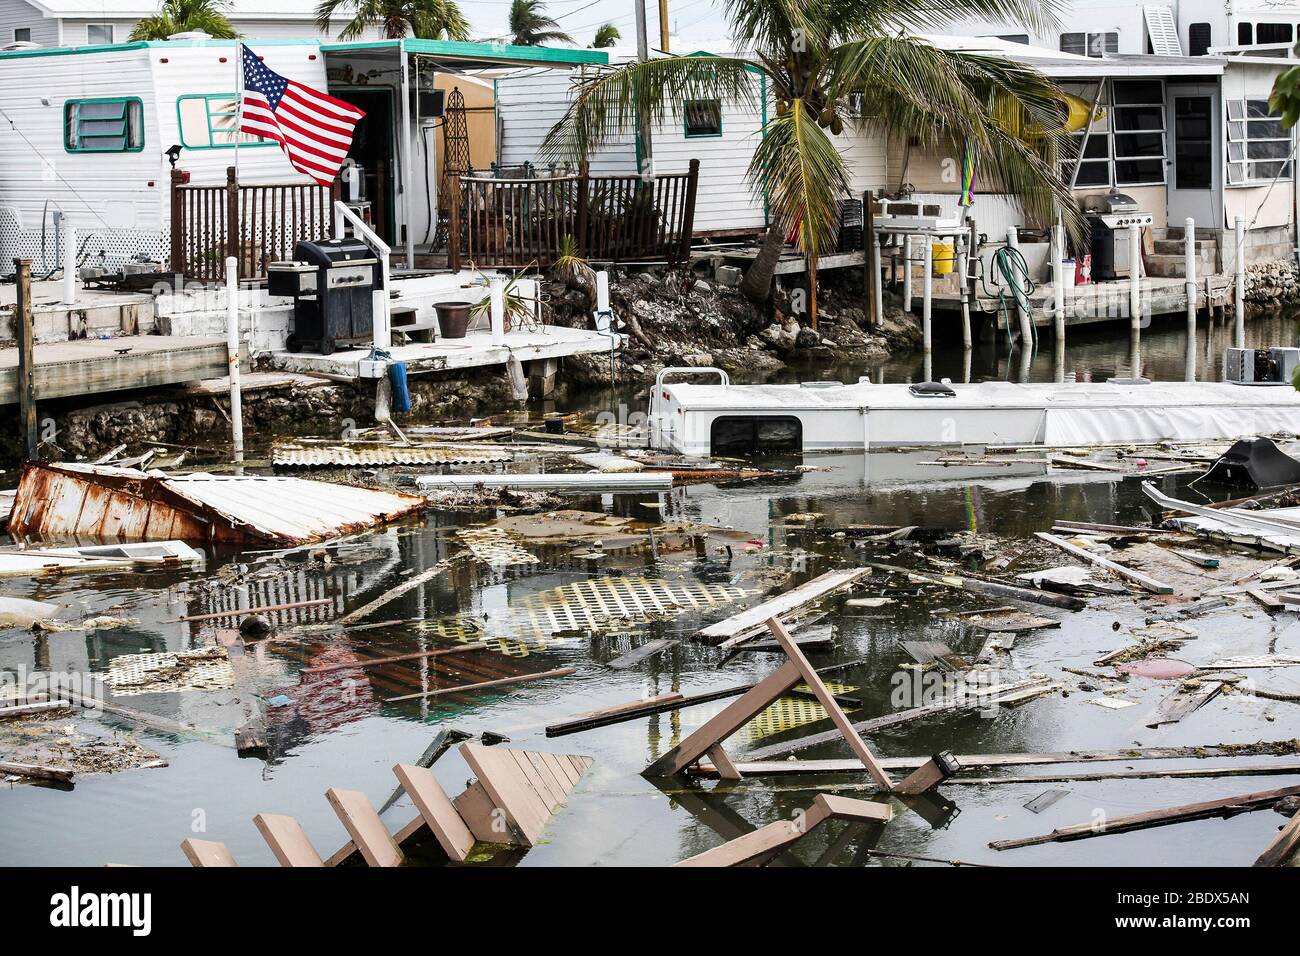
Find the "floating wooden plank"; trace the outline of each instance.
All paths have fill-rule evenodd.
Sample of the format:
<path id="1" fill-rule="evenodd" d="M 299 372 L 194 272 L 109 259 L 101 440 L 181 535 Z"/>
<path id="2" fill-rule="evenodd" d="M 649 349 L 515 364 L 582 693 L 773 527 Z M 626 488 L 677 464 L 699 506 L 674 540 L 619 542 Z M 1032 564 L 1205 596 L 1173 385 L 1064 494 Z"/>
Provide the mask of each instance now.
<path id="1" fill-rule="evenodd" d="M 1137 584 L 1145 590 L 1157 594 L 1172 594 L 1175 590 L 1173 586 L 1156 580 L 1144 574 L 1095 554 L 1073 544 L 1059 537 L 1046 532 L 1036 532 L 1035 536 L 1039 539 L 1051 544 L 1071 555 L 1107 570 Z"/>
<path id="2" fill-rule="evenodd" d="M 1040 765 L 1195 758 L 1266 756 L 1300 752 L 1294 740 L 1264 741 L 1252 744 L 1212 744 L 1191 746 L 1139 747 L 1114 750 L 1088 750 L 1035 753 L 999 753 L 956 755 L 958 762 L 966 769 L 1016 767 Z M 863 772 L 861 764 L 854 759 L 831 758 L 827 759 L 784 760 L 752 759 L 736 762 L 735 766 L 746 776 L 795 775 L 827 773 L 848 774 Z M 880 757 L 880 763 L 888 770 L 915 770 L 929 760 L 930 756 Z M 710 765 L 703 763 L 694 771 L 701 776 L 714 776 L 715 771 Z"/>
<path id="3" fill-rule="evenodd" d="M 1297 812 L 1282 828 L 1253 864 L 1254 867 L 1275 867 L 1287 865 L 1300 847 L 1300 812 Z"/>
<path id="4" fill-rule="evenodd" d="M 820 793 L 805 812 L 794 819 L 777 821 L 743 835 L 719 846 L 678 862 L 675 867 L 727 867 L 756 864 L 760 865 L 802 838 L 829 819 L 844 819 L 862 822 L 887 823 L 892 817 L 892 810 L 888 804 L 853 799 Z"/>
<path id="5" fill-rule="evenodd" d="M 1060 627 L 1061 621 L 1044 617 L 1013 609 L 974 614 L 965 617 L 963 622 L 969 626 L 983 631 L 1016 633 L 1035 630 Z"/>
<path id="6" fill-rule="evenodd" d="M 387 698 L 385 702 L 390 703 L 418 699 L 425 699 L 454 693 L 471 692 L 508 685 L 550 678 L 569 676 L 576 672 L 576 668 L 569 667 L 522 675 L 444 688 Z"/>
<path id="7" fill-rule="evenodd" d="M 361 660 L 352 662 L 304 668 L 298 673 L 308 675 L 316 675 L 344 670 L 362 669 L 411 660 L 417 660 L 484 649 L 489 645 L 483 642 L 474 642 L 437 649 L 433 651 L 413 653 Z"/>
<path id="8" fill-rule="evenodd" d="M 1274 790 L 1250 793 L 1107 819 L 1103 823 L 1093 820 L 1056 829 L 1048 834 L 989 843 L 990 847 L 998 851 L 1051 842 L 1060 842 L 1128 832 L 1136 830 L 1219 816 L 1227 817 L 1270 807 L 1285 797 L 1300 794 L 1300 786 L 1291 786 Z"/>
<path id="9" fill-rule="evenodd" d="M 200 868 L 221 867 L 234 867 L 238 865 L 224 844 L 217 842 L 190 838 L 183 841 L 180 846 L 192 866 Z"/>
<path id="10" fill-rule="evenodd" d="M 1254 588 L 1245 592 L 1262 606 L 1271 610 L 1286 607 L 1285 602 L 1281 601 L 1262 589 Z"/>
<path id="11" fill-rule="evenodd" d="M 65 711 L 71 709 L 71 704 L 64 701 L 49 701 L 45 702 L 25 703 L 12 706 L 0 707 L 0 720 L 19 717 L 28 716 L 58 711 Z"/>
<path id="12" fill-rule="evenodd" d="M 1212 569 L 1218 568 L 1220 563 L 1219 558 L 1181 549 L 1173 548 L 1167 550 L 1172 554 L 1188 562 L 1203 568 Z"/>
<path id="13" fill-rule="evenodd" d="M 337 620 L 335 624 L 345 626 L 356 622 L 381 607 L 447 571 L 458 560 L 454 558 L 438 562 L 422 572 L 403 582 L 364 605 L 346 614 Z"/>
<path id="14" fill-rule="evenodd" d="M 0 761 L 0 774 L 11 774 L 31 779 L 38 779 L 64 783 L 71 783 L 75 777 L 72 769 L 5 761 Z"/>
<path id="15" fill-rule="evenodd" d="M 372 867 L 391 867 L 400 865 L 404 859 L 404 854 L 363 792 L 332 788 L 326 791 L 326 797 L 368 865 Z"/>
<path id="16" fill-rule="evenodd" d="M 835 591 L 849 586 L 872 573 L 872 568 L 856 568 L 825 573 L 793 589 L 707 627 L 698 632 L 700 637 L 711 642 L 719 642 L 735 636 L 772 618 L 787 614 Z"/>
<path id="17" fill-rule="evenodd" d="M 1025 588 L 996 582 L 950 574 L 934 575 L 899 566 L 872 561 L 867 566 L 906 576 L 911 580 L 922 583 L 949 587 L 994 597 L 1010 599 L 1073 610 L 1080 610 L 1086 607 L 1086 602 L 1078 598 L 1030 588 Z"/>
<path id="18" fill-rule="evenodd" d="M 947 645 L 940 641 L 901 641 L 900 645 L 918 664 L 925 665 L 936 662 L 952 672 L 966 669 L 969 665 Z"/>
<path id="19" fill-rule="evenodd" d="M 324 867 L 324 863 L 296 819 L 290 816 L 258 813 L 253 819 L 254 824 L 273 852 L 282 867 Z"/>
<path id="20" fill-rule="evenodd" d="M 439 844 L 451 859 L 464 862 L 476 841 L 450 800 L 429 769 L 407 764 L 398 764 L 393 769 L 402 786 L 415 804 L 426 824 L 434 834 Z"/>
<path id="21" fill-rule="evenodd" d="M 448 489 L 469 489 L 478 488 L 535 491 L 541 490 L 620 493 L 639 492 L 649 493 L 672 491 L 673 475 L 669 472 L 615 473 L 571 472 L 565 473 L 420 475 L 416 479 L 416 485 L 422 491 L 440 491 Z"/>
<path id="22" fill-rule="evenodd" d="M 1276 764 L 1176 768 L 1150 768 L 1116 771 L 1104 771 L 988 777 L 958 777 L 947 780 L 948 785 L 986 786 L 1144 779 L 1185 779 L 1287 775 L 1300 773 L 1300 764 L 1289 762 Z"/>
<path id="23" fill-rule="evenodd" d="M 1091 531 L 1139 535 L 1160 535 L 1177 534 L 1178 532 L 1166 529 L 1145 527 L 1138 527 L 1090 522 L 1082 522 L 1057 519 L 1054 523 L 1055 527 L 1064 528 L 1074 532 L 1083 531 Z"/>
<path id="24" fill-rule="evenodd" d="M 248 615 L 321 605 L 334 603 L 332 598 L 323 598 L 241 609 L 180 617 L 167 623 L 197 622 L 247 616 Z"/>
<path id="25" fill-rule="evenodd" d="M 1146 727 L 1154 728 L 1169 723 L 1175 723 L 1202 707 L 1221 692 L 1228 682 L 1211 680 L 1207 680 L 1190 687 L 1185 685 L 1160 701 L 1155 712 L 1144 721 Z"/>
<path id="26" fill-rule="evenodd" d="M 1104 463 L 1081 458 L 1073 458 L 1062 455 L 1048 455 L 1047 460 L 1049 464 L 1057 467 L 1097 471 L 1114 472 L 1121 472 L 1126 471 L 1122 466 Z"/>
<path id="27" fill-rule="evenodd" d="M 668 648 L 678 644 L 678 640 L 668 639 L 659 639 L 650 641 L 606 663 L 607 667 L 618 670 L 630 669 L 644 660 L 657 655 Z"/>

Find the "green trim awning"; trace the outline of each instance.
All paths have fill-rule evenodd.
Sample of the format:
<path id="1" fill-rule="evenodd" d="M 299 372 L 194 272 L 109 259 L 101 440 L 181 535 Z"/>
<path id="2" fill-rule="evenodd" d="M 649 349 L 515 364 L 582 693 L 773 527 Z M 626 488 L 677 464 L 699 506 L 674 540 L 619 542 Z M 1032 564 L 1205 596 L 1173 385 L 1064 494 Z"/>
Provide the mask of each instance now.
<path id="1" fill-rule="evenodd" d="M 406 53 L 437 58 L 466 66 L 483 67 L 498 65 L 527 65 L 549 67 L 577 66 L 587 64 L 609 64 L 608 54 L 602 50 L 556 48 L 537 46 L 518 46 L 500 43 L 450 41 L 410 38 L 403 41 L 395 40 L 325 43 L 320 44 L 324 53 L 341 53 L 390 50 L 396 53 L 400 44 L 404 44 Z"/>

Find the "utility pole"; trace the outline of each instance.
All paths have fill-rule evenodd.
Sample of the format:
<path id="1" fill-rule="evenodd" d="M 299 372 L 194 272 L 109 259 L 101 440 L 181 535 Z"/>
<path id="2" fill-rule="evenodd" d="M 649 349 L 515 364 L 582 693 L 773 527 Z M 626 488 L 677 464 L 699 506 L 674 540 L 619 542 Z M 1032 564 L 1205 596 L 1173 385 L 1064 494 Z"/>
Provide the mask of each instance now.
<path id="1" fill-rule="evenodd" d="M 668 14 L 668 0 L 659 0 L 659 10 L 660 38 L 661 48 L 664 53 L 668 53 L 670 46 Z"/>
<path id="2" fill-rule="evenodd" d="M 640 147 L 640 172 L 642 176 L 649 176 L 653 171 L 653 151 L 648 118 L 638 110 L 638 136 Z M 638 61 L 643 62 L 649 60 L 649 54 L 645 0 L 634 0 L 635 7 Z"/>

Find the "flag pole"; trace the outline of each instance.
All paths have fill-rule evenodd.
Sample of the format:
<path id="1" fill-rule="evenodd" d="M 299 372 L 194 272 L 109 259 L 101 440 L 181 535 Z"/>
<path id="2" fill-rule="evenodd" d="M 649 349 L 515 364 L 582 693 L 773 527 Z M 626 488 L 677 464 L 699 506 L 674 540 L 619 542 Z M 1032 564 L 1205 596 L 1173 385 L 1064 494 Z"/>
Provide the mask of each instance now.
<path id="1" fill-rule="evenodd" d="M 239 181 L 238 170 L 239 146 L 242 126 L 244 59 L 244 45 L 242 39 L 236 39 L 236 57 L 234 57 L 236 68 L 236 83 L 235 90 L 236 108 L 233 133 L 234 141 L 233 163 L 235 171 L 235 178 L 237 186 Z"/>

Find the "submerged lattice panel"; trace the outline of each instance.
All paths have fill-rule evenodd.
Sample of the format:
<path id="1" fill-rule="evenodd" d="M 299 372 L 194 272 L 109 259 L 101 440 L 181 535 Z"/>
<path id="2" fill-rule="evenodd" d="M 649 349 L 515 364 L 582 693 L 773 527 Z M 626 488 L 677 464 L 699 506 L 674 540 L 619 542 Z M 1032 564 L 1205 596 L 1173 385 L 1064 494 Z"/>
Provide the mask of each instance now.
<path id="1" fill-rule="evenodd" d="M 745 739 L 756 740 L 828 718 L 828 714 L 824 707 L 815 700 L 787 696 L 779 699 L 750 721 L 740 733 Z M 836 683 L 826 683 L 827 688 L 834 694 L 846 693 L 856 688 Z M 807 689 L 803 684 L 800 689 Z"/>
<path id="2" fill-rule="evenodd" d="M 456 531 L 456 537 L 476 559 L 493 568 L 539 563 L 538 557 L 517 544 L 515 537 L 509 532 L 500 528 L 478 528 Z"/>
<path id="3" fill-rule="evenodd" d="M 189 651 L 123 655 L 111 659 L 105 681 L 113 690 L 114 696 L 123 696 L 181 691 L 223 689 L 235 687 L 235 673 L 224 649 L 213 647 Z"/>

